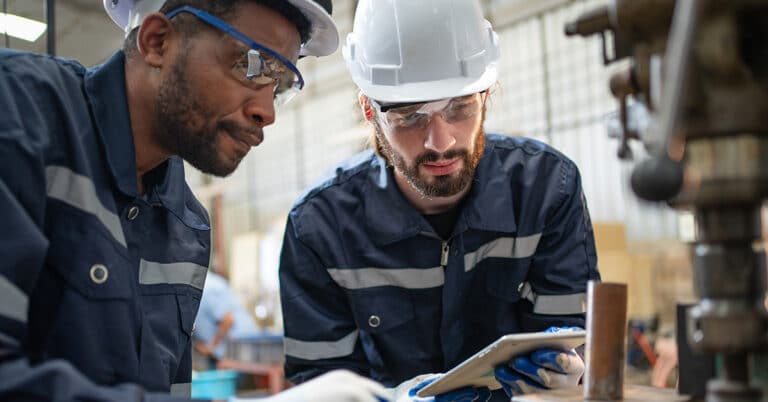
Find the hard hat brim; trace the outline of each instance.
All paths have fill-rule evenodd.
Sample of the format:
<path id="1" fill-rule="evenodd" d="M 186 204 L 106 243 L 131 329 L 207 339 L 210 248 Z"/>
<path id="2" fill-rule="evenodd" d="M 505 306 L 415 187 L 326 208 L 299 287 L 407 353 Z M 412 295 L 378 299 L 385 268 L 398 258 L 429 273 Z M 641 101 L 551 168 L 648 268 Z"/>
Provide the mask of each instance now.
<path id="1" fill-rule="evenodd" d="M 431 81 L 427 81 L 401 84 L 396 86 L 386 85 L 373 85 L 368 81 L 353 79 L 364 95 L 379 102 L 392 103 L 424 102 L 472 94 L 486 90 L 496 83 L 498 75 L 495 64 L 488 67 L 484 73 L 478 78 L 464 77 Z"/>
<path id="2" fill-rule="evenodd" d="M 300 56 L 326 56 L 335 52 L 339 44 L 339 35 L 337 26 L 332 18 L 325 9 L 313 0 L 286 0 L 299 10 L 308 20 L 311 25 L 308 42 L 302 45 L 300 52 Z M 113 4 L 111 0 L 103 0 L 104 7 L 111 19 L 127 33 L 133 28 L 132 23 L 140 23 L 145 15 L 140 15 L 137 21 L 129 21 L 129 15 L 135 4 L 135 0 L 123 0 Z M 155 0 L 154 7 L 146 12 L 153 12 L 161 7 L 163 0 Z"/>
<path id="3" fill-rule="evenodd" d="M 134 0 L 126 0 L 115 2 L 111 0 L 103 0 L 104 9 L 115 24 L 122 29 L 125 30 L 128 25 L 130 12 L 134 6 L 135 2 Z"/>
<path id="4" fill-rule="evenodd" d="M 312 0 L 288 0 L 288 2 L 298 9 L 309 21 L 311 25 L 310 33 L 308 42 L 303 45 L 300 52 L 300 56 L 326 56 L 335 52 L 339 44 L 339 36 L 338 29 L 333 19 L 324 8 Z"/>

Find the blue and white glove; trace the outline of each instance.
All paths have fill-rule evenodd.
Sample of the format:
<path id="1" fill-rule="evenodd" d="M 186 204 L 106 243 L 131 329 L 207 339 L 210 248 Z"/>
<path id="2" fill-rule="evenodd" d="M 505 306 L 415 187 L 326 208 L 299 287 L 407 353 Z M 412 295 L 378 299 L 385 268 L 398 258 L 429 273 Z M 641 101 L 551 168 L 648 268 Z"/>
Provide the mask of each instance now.
<path id="1" fill-rule="evenodd" d="M 253 402 L 257 401 L 264 402 L 390 402 L 390 392 L 380 384 L 346 370 L 335 370 L 269 397 L 261 399 L 229 397 L 228 402 Z"/>
<path id="2" fill-rule="evenodd" d="M 498 366 L 495 370 L 495 377 L 501 384 L 507 395 L 511 396 L 535 392 L 544 389 L 553 389 L 573 387 L 577 386 L 585 370 L 584 360 L 574 350 L 566 351 L 543 349 L 534 352 L 527 356 L 518 356 L 505 365 Z M 583 330 L 577 327 L 551 327 L 544 332 L 557 332 Z"/>
<path id="3" fill-rule="evenodd" d="M 489 400 L 492 393 L 486 388 L 478 388 L 466 387 L 445 393 L 430 397 L 420 397 L 416 395 L 418 391 L 439 378 L 443 374 L 428 374 L 415 377 L 402 383 L 395 388 L 393 401 L 398 402 L 485 402 Z"/>

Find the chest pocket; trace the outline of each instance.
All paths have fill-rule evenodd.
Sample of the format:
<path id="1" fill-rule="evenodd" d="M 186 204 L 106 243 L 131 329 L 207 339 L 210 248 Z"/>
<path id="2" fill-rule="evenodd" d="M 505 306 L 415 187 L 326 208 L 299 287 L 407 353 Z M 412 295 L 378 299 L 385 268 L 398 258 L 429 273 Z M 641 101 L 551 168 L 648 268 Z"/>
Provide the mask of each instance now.
<path id="1" fill-rule="evenodd" d="M 436 369 L 441 347 L 435 325 L 439 326 L 440 298 L 440 288 L 428 291 L 433 298 L 424 297 L 425 291 L 382 286 L 374 288 L 354 290 L 349 292 L 355 321 L 360 331 L 360 341 L 364 352 L 370 365 L 372 377 L 387 383 L 395 383 L 404 376 L 411 377 L 421 373 L 418 368 Z M 423 302 L 429 298 L 429 305 Z"/>
<path id="2" fill-rule="evenodd" d="M 349 292 L 354 316 L 357 325 L 360 330 L 376 334 L 383 333 L 400 326 L 414 319 L 415 315 L 411 299 L 406 291 L 398 288 L 388 287 L 378 287 L 367 289 L 353 290 Z"/>
<path id="3" fill-rule="evenodd" d="M 129 299 L 132 293 L 132 287 L 129 280 L 135 271 L 131 266 L 127 252 L 93 216 L 63 206 L 58 208 L 51 208 L 49 215 L 55 216 L 55 221 L 50 224 L 50 245 L 46 261 L 48 266 L 53 268 L 63 277 L 67 284 L 89 299 Z"/>
<path id="4" fill-rule="evenodd" d="M 45 356 L 65 358 L 70 361 L 93 380 L 100 383 L 109 383 L 126 378 L 135 379 L 138 366 L 136 355 L 136 343 L 137 331 L 134 296 L 136 289 L 135 271 L 125 249 L 119 244 L 95 217 L 64 205 L 51 205 L 48 212 L 49 217 L 48 232 L 50 243 L 46 259 L 46 267 L 41 274 L 33 299 L 34 314 L 30 314 L 30 323 L 36 333 L 38 352 Z"/>
<path id="5" fill-rule="evenodd" d="M 509 302 L 515 302 L 521 298 L 520 287 L 527 275 L 536 249 L 539 241 L 540 235 L 519 237 L 500 237 L 491 239 L 473 251 L 464 255 L 464 267 L 468 272 L 475 271 L 480 283 L 475 283 L 475 292 L 487 292 L 491 295 Z"/>

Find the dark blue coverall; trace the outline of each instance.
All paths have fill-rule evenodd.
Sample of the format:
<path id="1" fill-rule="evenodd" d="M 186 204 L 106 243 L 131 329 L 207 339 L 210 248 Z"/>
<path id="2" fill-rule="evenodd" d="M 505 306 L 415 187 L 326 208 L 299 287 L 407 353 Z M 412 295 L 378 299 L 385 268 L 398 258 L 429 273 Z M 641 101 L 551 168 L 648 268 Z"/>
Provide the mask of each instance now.
<path id="1" fill-rule="evenodd" d="M 335 368 L 347 368 L 391 386 L 420 374 L 445 372 L 504 334 L 539 331 L 551 326 L 584 326 L 584 306 L 587 281 L 599 278 L 593 232 L 576 165 L 560 153 L 542 143 L 533 140 L 488 134 L 485 148 L 471 190 L 449 239 L 441 239 L 422 215 L 412 207 L 402 195 L 384 161 L 368 150 L 339 166 L 331 177 L 302 196 L 289 214 L 280 264 L 281 295 L 285 326 L 286 374 L 291 381 L 302 382 Z"/>
<path id="2" fill-rule="evenodd" d="M 190 338 L 209 262 L 210 232 L 207 214 L 186 185 L 182 161 L 174 156 L 144 176 L 145 196 L 138 193 L 134 148 L 125 89 L 124 53 L 118 52 L 102 66 L 87 70 L 76 62 L 2 49 L 0 53 L 0 401 L 161 401 L 188 400 L 191 373 Z"/>

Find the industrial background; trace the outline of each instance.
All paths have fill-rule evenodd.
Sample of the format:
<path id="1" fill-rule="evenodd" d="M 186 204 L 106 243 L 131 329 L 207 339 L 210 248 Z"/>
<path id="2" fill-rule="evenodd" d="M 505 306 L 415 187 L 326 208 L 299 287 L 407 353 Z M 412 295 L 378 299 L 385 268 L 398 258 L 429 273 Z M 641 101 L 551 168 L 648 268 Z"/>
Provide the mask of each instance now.
<path id="1" fill-rule="evenodd" d="M 607 124 L 618 108 L 607 87 L 608 78 L 617 66 L 603 67 L 600 39 L 567 39 L 563 33 L 564 24 L 586 10 L 605 2 L 598 0 L 482 0 L 484 11 L 500 37 L 502 48 L 499 85 L 491 97 L 485 131 L 531 137 L 549 143 L 573 159 L 581 171 L 584 189 L 596 231 L 600 269 L 604 279 L 629 283 L 629 317 L 643 323 L 670 325 L 674 322 L 673 300 L 687 300 L 692 296 L 689 262 L 684 242 L 691 238 L 691 217 L 666 207 L 642 203 L 630 191 L 627 178 L 632 164 L 617 159 L 618 140 L 608 137 Z M 188 181 L 214 218 L 214 267 L 228 275 L 232 284 L 265 330 L 280 331 L 277 291 L 277 265 L 285 217 L 294 200 L 325 171 L 347 156 L 364 148 L 371 129 L 364 122 L 357 106 L 357 92 L 347 72 L 340 51 L 325 59 L 303 59 L 298 65 L 308 85 L 300 96 L 278 112 L 277 123 L 266 129 L 265 143 L 253 149 L 233 176 L 223 179 L 210 178 L 188 167 Z M 123 34 L 105 15 L 100 0 L 58 0 L 55 9 L 55 54 L 79 60 L 86 65 L 99 64 L 122 46 Z M 46 17 L 46 0 L 1 0 L 2 11 L 44 21 Z M 351 28 L 356 0 L 334 0 L 334 15 L 344 39 Z M 32 43 L 6 36 L 0 30 L 0 46 L 46 53 L 47 33 Z M 643 157 L 643 149 L 633 147 L 636 161 Z"/>

